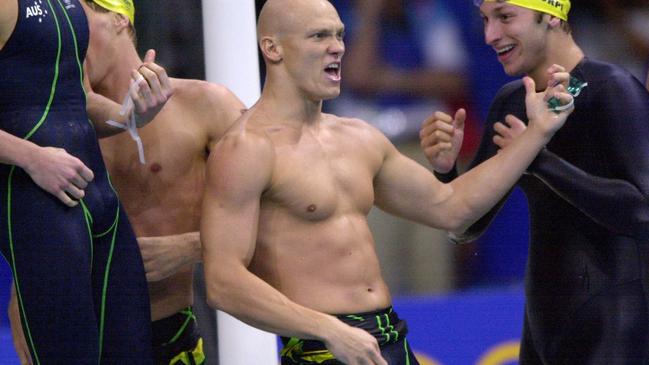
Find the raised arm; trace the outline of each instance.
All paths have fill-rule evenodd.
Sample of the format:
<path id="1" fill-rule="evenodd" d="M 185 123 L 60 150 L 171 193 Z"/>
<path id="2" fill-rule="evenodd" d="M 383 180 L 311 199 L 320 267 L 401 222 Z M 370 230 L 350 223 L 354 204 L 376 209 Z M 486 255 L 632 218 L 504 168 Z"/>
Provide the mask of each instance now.
<path id="1" fill-rule="evenodd" d="M 365 331 L 348 326 L 332 316 L 309 309 L 294 302 L 247 269 L 255 252 L 261 195 L 269 187 L 274 161 L 274 151 L 269 140 L 264 137 L 241 133 L 224 137 L 209 157 L 206 187 L 202 210 L 201 235 L 208 301 L 210 305 L 229 313 L 255 327 L 285 336 L 322 340 L 336 357 L 348 364 L 386 364 L 380 357 L 376 340 Z"/>
<path id="2" fill-rule="evenodd" d="M 533 80 L 525 77 L 524 81 L 527 94 L 526 102 L 530 126 L 508 149 L 488 160 L 446 185 L 440 183 L 428 172 L 400 154 L 391 146 L 386 156 L 383 167 L 376 178 L 376 202 L 379 207 L 391 213 L 435 227 L 461 233 L 487 212 L 507 193 L 551 137 L 564 123 L 571 110 L 556 114 L 547 108 L 547 100 L 553 92 L 564 91 L 562 84 L 543 93 L 535 93 Z M 571 97 L 564 93 L 560 93 L 562 101 L 567 102 Z"/>
<path id="3" fill-rule="evenodd" d="M 84 77 L 84 86 L 86 91 L 87 105 L 87 113 L 94 126 L 99 138 L 108 137 L 122 132 L 125 130 L 108 125 L 105 121 L 112 120 L 125 124 L 131 113 L 135 113 L 135 119 L 138 128 L 148 124 L 164 106 L 174 91 L 170 81 L 164 69 L 155 63 L 155 50 L 149 50 L 146 54 L 142 65 L 137 69 L 131 71 L 131 80 L 138 86 L 129 88 L 129 94 L 135 106 L 124 115 L 120 115 L 121 105 L 93 91 L 88 77 Z M 84 69 L 88 66 L 84 62 Z M 88 75 L 87 70 L 84 75 Z"/>
<path id="4" fill-rule="evenodd" d="M 639 84 L 629 76 L 621 80 L 611 79 L 603 89 L 590 91 L 597 94 L 594 109 L 603 114 L 599 126 L 602 137 L 600 158 L 607 167 L 606 175 L 597 175 L 579 168 L 562 159 L 550 150 L 543 152 L 529 171 L 542 181 L 562 198 L 604 227 L 611 231 L 645 240 L 649 238 L 649 153 L 649 95 Z"/>

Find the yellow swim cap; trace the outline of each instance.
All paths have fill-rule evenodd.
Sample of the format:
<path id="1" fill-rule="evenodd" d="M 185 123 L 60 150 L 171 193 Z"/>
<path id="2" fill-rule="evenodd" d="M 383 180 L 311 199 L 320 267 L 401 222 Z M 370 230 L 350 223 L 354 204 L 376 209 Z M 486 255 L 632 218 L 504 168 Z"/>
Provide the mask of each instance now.
<path id="1" fill-rule="evenodd" d="M 128 17 L 132 25 L 134 25 L 134 18 L 135 10 L 134 5 L 132 0 L 91 0 L 96 4 L 101 7 L 107 10 L 117 13 L 122 14 Z"/>
<path id="2" fill-rule="evenodd" d="M 568 21 L 568 16 L 571 6 L 570 0 L 476 0 L 475 2 L 478 6 L 485 2 L 505 2 L 514 5 L 538 11 L 546 13 L 557 17 L 565 21 Z"/>

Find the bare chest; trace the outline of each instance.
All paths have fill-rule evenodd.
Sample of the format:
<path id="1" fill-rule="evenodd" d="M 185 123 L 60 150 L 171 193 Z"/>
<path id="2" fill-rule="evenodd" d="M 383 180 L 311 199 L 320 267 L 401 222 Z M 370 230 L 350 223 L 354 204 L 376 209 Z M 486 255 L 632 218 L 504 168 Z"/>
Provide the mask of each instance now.
<path id="1" fill-rule="evenodd" d="M 308 140 L 297 145 L 277 147 L 276 152 L 276 159 L 271 188 L 265 198 L 274 205 L 279 205 L 288 210 L 290 214 L 299 218 L 315 221 L 323 220 L 337 213 L 358 212 L 368 213 L 374 203 L 373 180 L 378 164 L 375 157 L 364 148 L 354 145 L 351 140 L 332 143 Z"/>
<path id="2" fill-rule="evenodd" d="M 162 124 L 153 128 L 145 127 L 139 131 L 144 150 L 145 164 L 140 163 L 136 144 L 126 132 L 121 134 L 101 141 L 102 154 L 107 167 L 115 183 L 120 195 L 131 193 L 138 194 L 160 190 L 179 189 L 185 190 L 188 184 L 196 184 L 198 179 L 202 185 L 204 177 L 204 167 L 208 152 L 207 147 L 207 140 L 200 132 L 179 128 L 167 128 Z"/>

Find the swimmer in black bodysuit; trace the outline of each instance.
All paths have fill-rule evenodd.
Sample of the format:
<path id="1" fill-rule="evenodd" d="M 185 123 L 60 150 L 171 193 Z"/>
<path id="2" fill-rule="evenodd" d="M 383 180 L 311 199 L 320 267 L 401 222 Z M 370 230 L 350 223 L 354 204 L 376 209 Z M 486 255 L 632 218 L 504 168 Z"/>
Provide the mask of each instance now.
<path id="1" fill-rule="evenodd" d="M 531 223 L 531 239 L 525 280 L 526 305 L 520 364 L 640 364 L 649 360 L 649 316 L 646 299 L 647 265 L 649 226 L 649 95 L 638 80 L 619 67 L 586 58 L 573 40 L 566 22 L 570 1 L 559 0 L 565 12 L 546 10 L 543 0 L 494 1 L 482 2 L 480 9 L 484 22 L 486 42 L 494 48 L 507 73 L 513 75 L 526 74 L 534 78 L 538 85 L 555 82 L 546 72 L 554 63 L 564 66 L 578 83 L 587 83 L 575 101 L 575 111 L 550 143 L 539 154 L 519 183 L 528 198 Z M 478 164 L 504 148 L 525 128 L 525 93 L 522 83 L 516 81 L 502 87 L 492 104 L 487 122 L 486 133 L 472 165 Z M 458 141 L 453 141 L 453 128 L 462 124 L 462 112 L 454 117 L 441 114 L 425 123 L 420 135 L 429 159 L 438 172 L 448 172 L 457 154 Z M 498 209 L 494 209 L 460 236 L 454 238 L 459 241 L 474 240 L 485 230 Z M 445 178 L 454 178 L 452 170 Z M 535 12 L 528 7 L 545 10 Z"/>
<path id="2" fill-rule="evenodd" d="M 0 250 L 12 269 L 25 334 L 34 364 L 70 363 L 75 364 L 151 364 L 150 316 L 147 289 L 142 262 L 133 233 L 110 184 L 97 143 L 97 134 L 117 133 L 104 126 L 90 124 L 87 117 L 82 67 L 88 40 L 88 29 L 83 9 L 77 0 L 0 0 L 0 163 L 0 196 L 2 200 L 0 232 Z M 169 97 L 171 91 L 159 86 L 159 75 L 149 63 L 140 70 L 148 82 L 141 82 L 140 91 L 145 97 L 134 96 L 138 110 L 154 105 L 160 91 Z M 103 107 L 97 107 L 97 117 L 118 116 Z M 89 100 L 97 100 L 94 95 L 88 95 Z"/>

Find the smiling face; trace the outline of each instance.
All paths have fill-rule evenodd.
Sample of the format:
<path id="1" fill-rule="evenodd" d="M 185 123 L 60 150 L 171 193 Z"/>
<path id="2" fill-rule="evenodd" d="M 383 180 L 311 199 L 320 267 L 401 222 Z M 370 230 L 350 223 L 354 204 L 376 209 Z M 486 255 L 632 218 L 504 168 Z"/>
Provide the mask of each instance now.
<path id="1" fill-rule="evenodd" d="M 333 98 L 339 95 L 341 80 L 341 60 L 345 50 L 343 41 L 344 27 L 335 8 L 326 0 L 297 0 L 285 2 L 289 7 L 285 8 L 284 13 L 281 18 L 282 25 L 276 33 L 279 54 L 281 59 L 278 64 L 288 76 L 300 93 L 312 100 L 324 100 Z"/>
<path id="2" fill-rule="evenodd" d="M 485 42 L 492 47 L 497 54 L 498 59 L 503 66 L 506 73 L 511 76 L 517 76 L 523 74 L 531 74 L 535 73 L 544 66 L 547 55 L 547 47 L 549 30 L 546 15 L 541 16 L 535 11 L 502 2 L 486 2 L 479 6 L 484 25 Z"/>

